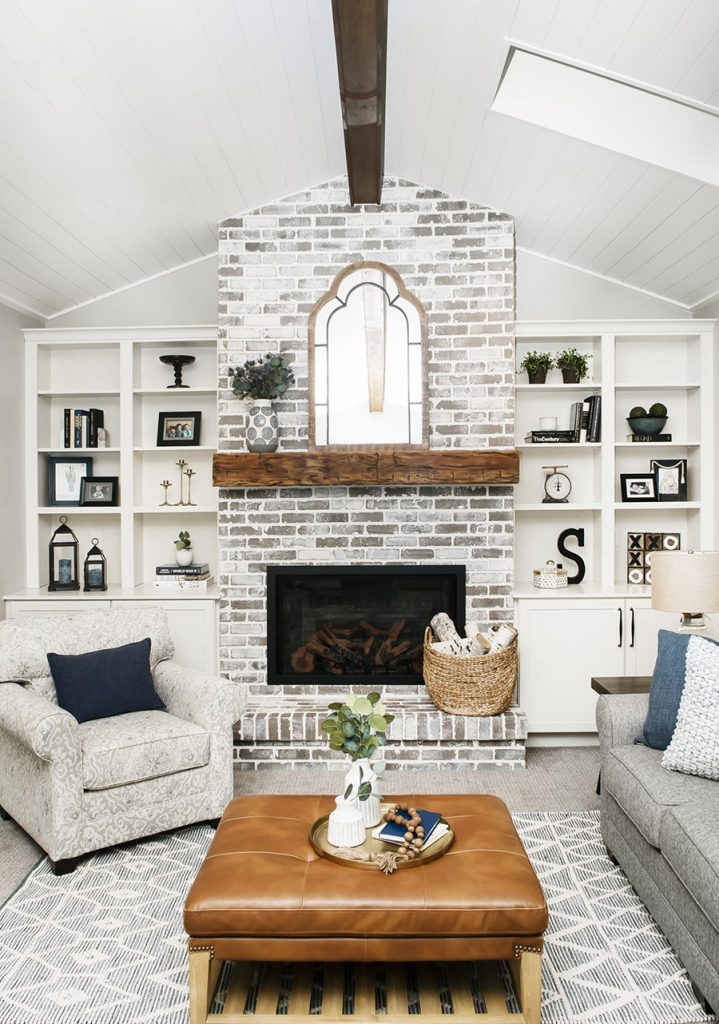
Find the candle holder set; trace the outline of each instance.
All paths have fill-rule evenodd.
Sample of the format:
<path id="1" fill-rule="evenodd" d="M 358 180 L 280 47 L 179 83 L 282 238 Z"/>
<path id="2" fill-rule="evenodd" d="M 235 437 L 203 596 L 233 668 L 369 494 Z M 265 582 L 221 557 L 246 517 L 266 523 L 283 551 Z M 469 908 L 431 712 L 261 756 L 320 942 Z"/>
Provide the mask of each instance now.
<path id="1" fill-rule="evenodd" d="M 168 480 L 164 480 L 160 482 L 160 486 L 164 489 L 164 500 L 160 503 L 160 507 L 187 507 L 197 505 L 191 499 L 191 489 L 192 477 L 196 475 L 196 471 L 190 468 L 188 462 L 181 458 L 175 465 L 179 468 L 179 474 L 180 500 L 175 503 L 169 502 L 168 497 L 169 488 L 174 485 Z M 184 487 L 185 477 L 187 480 L 187 501 L 184 497 Z"/>

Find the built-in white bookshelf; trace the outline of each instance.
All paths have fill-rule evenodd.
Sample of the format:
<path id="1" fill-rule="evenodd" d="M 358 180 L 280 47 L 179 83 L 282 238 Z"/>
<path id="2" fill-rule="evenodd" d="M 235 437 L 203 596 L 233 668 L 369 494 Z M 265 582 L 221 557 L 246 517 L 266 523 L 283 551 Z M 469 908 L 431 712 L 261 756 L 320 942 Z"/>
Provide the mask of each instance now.
<path id="1" fill-rule="evenodd" d="M 560 370 L 551 370 L 544 385 L 529 385 L 526 373 L 517 371 L 515 394 L 516 408 L 516 443 L 521 452 L 521 479 L 515 490 L 515 594 L 531 593 L 532 570 L 550 558 L 558 560 L 557 535 L 567 527 L 585 528 L 585 547 L 580 551 L 587 565 L 583 593 L 638 593 L 626 580 L 627 531 L 680 533 L 682 550 L 714 548 L 716 541 L 715 466 L 716 448 L 714 320 L 624 320 L 620 321 L 520 322 L 516 324 L 516 368 L 531 349 L 556 353 L 571 346 L 590 357 L 589 378 L 578 384 L 563 384 Z M 621 473 L 650 472 L 650 459 L 687 459 L 688 494 L 686 502 L 622 502 L 620 486 Z M 602 396 L 602 442 L 594 444 L 526 444 L 525 434 L 539 427 L 539 417 L 557 417 L 559 428 L 569 428 L 571 404 L 593 394 Z M 627 440 L 630 430 L 625 418 L 636 404 L 647 408 L 657 401 L 666 405 L 669 413 L 665 431 L 672 434 L 671 442 L 640 443 Z M 573 484 L 568 504 L 543 504 L 545 465 L 563 465 Z M 566 596 L 577 595 L 571 587 Z"/>
<path id="2" fill-rule="evenodd" d="M 196 560 L 209 562 L 213 576 L 217 567 L 217 491 L 212 485 L 212 455 L 217 446 L 217 395 L 216 326 L 190 327 L 40 329 L 26 330 L 26 415 L 27 587 L 32 590 L 48 585 L 48 543 L 63 514 L 78 538 L 81 563 L 95 536 L 108 561 L 108 581 L 115 593 L 140 593 L 148 597 L 156 564 L 174 560 L 174 541 L 180 530 L 190 530 Z M 92 457 L 92 475 L 119 477 L 119 506 L 110 508 L 64 507 L 48 505 L 48 457 L 80 454 Z M 102 408 L 109 441 L 104 449 L 64 449 L 64 408 Z M 159 412 L 202 412 L 200 444 L 165 447 L 156 445 Z M 183 458 L 196 473 L 192 480 L 192 506 L 164 507 L 161 480 L 170 480 L 169 502 L 180 500 L 178 459 Z M 195 356 L 195 362 L 183 369 L 184 389 L 167 388 L 174 381 L 172 368 L 160 362 L 159 355 L 179 353 Z"/>

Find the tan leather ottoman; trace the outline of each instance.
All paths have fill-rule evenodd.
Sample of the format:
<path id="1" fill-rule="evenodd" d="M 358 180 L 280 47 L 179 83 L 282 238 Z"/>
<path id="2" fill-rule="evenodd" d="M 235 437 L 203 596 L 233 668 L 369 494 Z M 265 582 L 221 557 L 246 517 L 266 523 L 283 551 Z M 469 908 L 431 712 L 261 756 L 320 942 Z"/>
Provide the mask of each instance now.
<path id="1" fill-rule="evenodd" d="M 547 924 L 547 908 L 542 890 L 503 801 L 491 796 L 412 796 L 412 804 L 440 809 L 455 831 L 455 840 L 447 855 L 429 864 L 389 875 L 344 867 L 317 856 L 307 837 L 312 823 L 335 806 L 332 797 L 276 796 L 239 797 L 229 804 L 185 903 L 184 924 L 189 935 L 191 1024 L 248 1019 L 234 998 L 221 1014 L 206 1016 L 223 961 L 396 963 L 400 962 L 509 961 L 514 971 L 523 1013 L 510 1015 L 495 981 L 483 1002 L 494 1020 L 511 1020 L 539 1024 L 542 936 Z M 482 1018 L 458 991 L 457 1001 L 467 1014 L 452 1013 L 453 1024 Z M 258 1007 L 255 1021 L 275 1019 L 272 994 Z M 354 1022 L 374 1019 L 374 1006 L 365 1005 L 363 1013 L 346 1016 Z M 321 1014 L 310 1015 L 307 1007 L 294 1019 L 326 1017 L 324 1002 Z M 407 1016 L 400 1006 L 396 1020 Z"/>

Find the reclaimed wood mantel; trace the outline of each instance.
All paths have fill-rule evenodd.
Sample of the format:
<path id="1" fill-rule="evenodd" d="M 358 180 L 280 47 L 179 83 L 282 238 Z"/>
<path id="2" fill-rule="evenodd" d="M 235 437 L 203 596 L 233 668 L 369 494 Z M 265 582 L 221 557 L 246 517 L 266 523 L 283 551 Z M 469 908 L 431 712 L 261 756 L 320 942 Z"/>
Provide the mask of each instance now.
<path id="1" fill-rule="evenodd" d="M 318 450 L 257 453 L 231 451 L 217 452 L 213 458 L 213 485 L 224 488 L 248 488 L 353 485 L 429 485 L 516 484 L 519 480 L 519 452 L 515 449 L 491 449 L 473 450 L 451 449 L 398 449 L 359 451 Z"/>

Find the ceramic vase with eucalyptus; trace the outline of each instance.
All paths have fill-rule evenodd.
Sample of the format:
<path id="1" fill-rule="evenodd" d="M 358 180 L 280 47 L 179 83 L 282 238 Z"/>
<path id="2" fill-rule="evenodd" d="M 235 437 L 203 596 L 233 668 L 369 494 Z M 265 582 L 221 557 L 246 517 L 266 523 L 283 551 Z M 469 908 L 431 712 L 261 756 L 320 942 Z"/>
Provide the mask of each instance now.
<path id="1" fill-rule="evenodd" d="M 277 450 L 279 441 L 278 430 L 278 421 L 272 400 L 252 399 L 249 404 L 246 429 L 246 441 L 248 450 L 252 452 L 273 452 Z"/>
<path id="2" fill-rule="evenodd" d="M 328 842 L 334 847 L 353 847 L 361 845 L 365 840 L 365 829 L 362 813 L 358 806 L 357 798 L 346 799 L 343 795 L 335 798 L 336 808 L 329 814 L 327 837 Z"/>
<path id="3" fill-rule="evenodd" d="M 352 795 L 357 796 L 363 784 L 369 784 L 371 788 L 368 796 L 358 801 L 365 828 L 375 827 L 381 821 L 380 802 L 380 780 L 368 758 L 361 758 L 353 761 L 345 777 L 345 795 L 349 791 Z"/>

